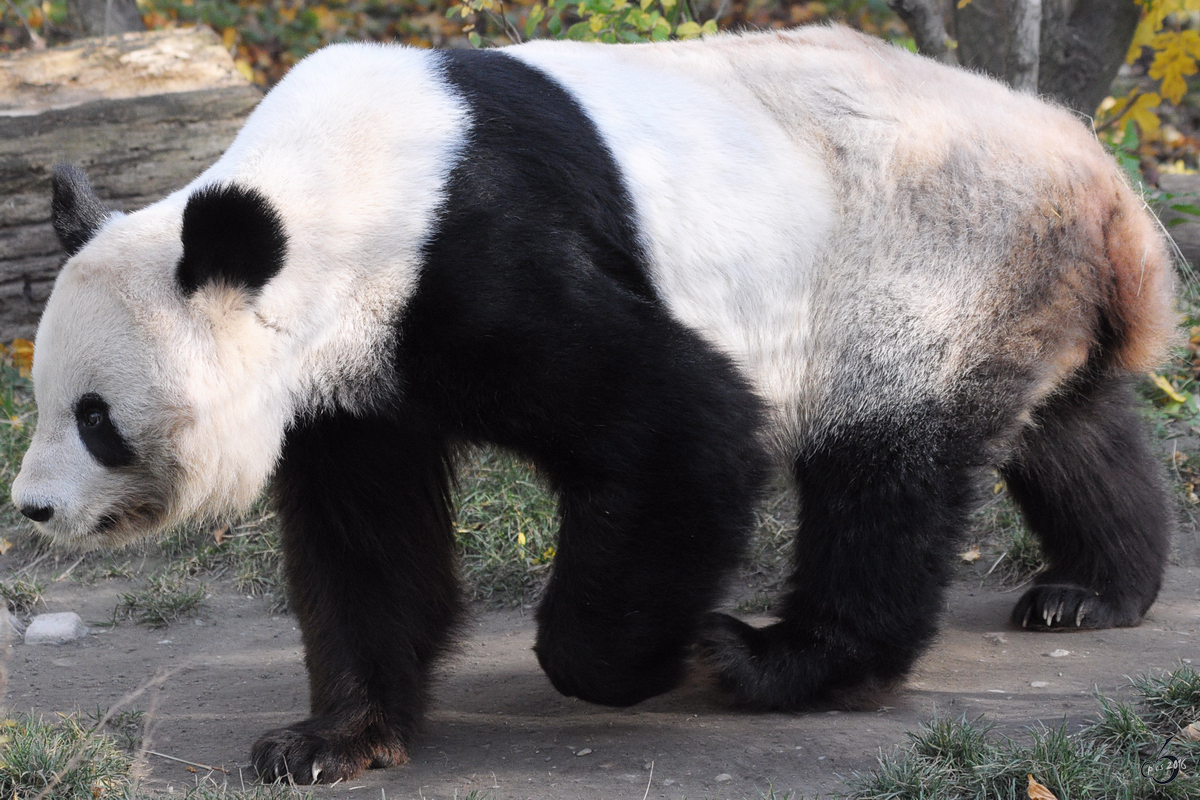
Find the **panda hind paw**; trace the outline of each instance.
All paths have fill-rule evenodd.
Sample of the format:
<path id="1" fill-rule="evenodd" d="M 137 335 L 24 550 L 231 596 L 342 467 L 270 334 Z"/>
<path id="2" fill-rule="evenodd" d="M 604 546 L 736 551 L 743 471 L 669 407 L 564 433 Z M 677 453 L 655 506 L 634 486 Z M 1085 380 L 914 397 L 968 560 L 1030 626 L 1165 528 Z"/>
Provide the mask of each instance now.
<path id="1" fill-rule="evenodd" d="M 373 736 L 369 731 L 353 736 L 323 734 L 313 719 L 292 726 L 269 731 L 262 736 L 252 749 L 251 760 L 261 780 L 268 783 L 291 782 L 299 785 L 328 784 L 352 779 L 369 767 L 386 767 L 407 762 L 407 754 L 403 746 L 392 736 Z"/>
<path id="2" fill-rule="evenodd" d="M 1014 608 L 1011 619 L 1015 627 L 1038 631 L 1062 631 L 1136 626 L 1141 620 L 1141 614 L 1130 604 L 1111 599 L 1084 587 L 1072 584 L 1047 583 L 1033 586 L 1023 595 Z"/>

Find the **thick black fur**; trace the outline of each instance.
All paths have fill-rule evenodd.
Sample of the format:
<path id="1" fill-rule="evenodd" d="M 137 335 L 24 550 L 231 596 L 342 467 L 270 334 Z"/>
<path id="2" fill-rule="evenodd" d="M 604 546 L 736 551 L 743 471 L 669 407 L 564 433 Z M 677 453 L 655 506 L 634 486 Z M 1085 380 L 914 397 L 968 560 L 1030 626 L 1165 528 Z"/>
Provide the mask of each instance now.
<path id="1" fill-rule="evenodd" d="M 443 54 L 445 75 L 473 109 L 472 141 L 453 173 L 416 292 L 400 319 L 396 362 L 402 385 L 379 405 L 392 410 L 363 420 L 340 414 L 297 423 L 289 435 L 274 486 L 283 521 L 290 596 L 303 632 L 312 691 L 312 719 L 268 734 L 254 747 L 254 763 L 268 780 L 289 773 L 299 782 L 336 780 L 370 764 L 402 761 L 420 718 L 431 663 L 447 644 L 458 610 L 444 463 L 447 451 L 462 442 L 490 442 L 519 451 L 534 461 L 560 495 L 561 526 L 558 556 L 538 614 L 537 657 L 559 691 L 599 703 L 627 705 L 673 688 L 682 678 L 686 655 L 744 546 L 767 463 L 760 440 L 762 405 L 730 361 L 673 319 L 652 293 L 619 174 L 594 127 L 568 95 L 542 74 L 496 51 L 454 51 Z"/>
<path id="2" fill-rule="evenodd" d="M 310 682 L 311 719 L 266 733 L 253 748 L 252 759 L 260 775 L 271 781 L 292 774 L 297 782 L 331 782 L 352 777 L 369 766 L 403 763 L 424 709 L 428 668 L 448 646 L 460 614 L 445 441 L 431 422 L 410 405 L 393 414 L 358 417 L 342 414 L 298 421 L 288 436 L 271 491 L 282 522 L 282 540 L 290 604 L 300 622 Z"/>
<path id="3" fill-rule="evenodd" d="M 1172 527 L 1172 507 L 1142 425 L 1135 412 L 1127 379 L 1090 372 L 1037 413 L 1013 461 L 1002 470 L 1007 484 L 1023 511 L 1030 528 L 1038 535 L 1050 564 L 1015 606 L 1011 620 L 1017 626 L 1046 629 L 1099 628 L 1137 625 L 1158 594 L 1169 549 L 1169 533 Z"/>
<path id="4" fill-rule="evenodd" d="M 711 614 L 700 648 L 724 687 L 745 707 L 781 710 L 808 706 L 840 691 L 889 683 L 905 674 L 933 636 L 955 544 L 966 523 L 978 471 L 989 464 L 989 446 L 1015 417 L 1023 382 L 992 380 L 992 400 L 965 402 L 974 409 L 915 409 L 896 418 L 841 426 L 801 453 L 794 468 L 802 502 L 794 572 L 776 624 L 757 630 L 725 614 Z M 1127 378 L 1093 369 L 1042 404 L 1002 472 L 1030 527 L 1040 539 L 1051 563 L 1012 611 L 1014 624 L 1043 630 L 1136 625 L 1157 596 L 1165 563 L 1172 520 L 1170 500 L 1136 414 Z"/>
<path id="5" fill-rule="evenodd" d="M 287 253 L 287 236 L 281 217 L 267 198 L 257 191 L 234 185 L 204 187 L 190 197 L 183 213 L 182 232 L 183 253 L 176 269 L 176 279 L 183 293 L 189 295 L 206 283 L 219 282 L 254 294 L 282 269 Z"/>
<path id="6" fill-rule="evenodd" d="M 95 234 L 112 213 L 95 194 L 85 174 L 73 164 L 55 165 L 52 175 L 52 197 L 51 206 L 52 224 L 56 235 L 68 256 L 74 256 Z"/>
<path id="7" fill-rule="evenodd" d="M 838 690 L 889 682 L 905 674 L 933 636 L 950 570 L 950 556 L 971 509 L 982 450 L 980 433 L 966 430 L 960 414 L 934 404 L 901 415 L 854 421 L 834 429 L 802 453 L 794 465 L 801 506 L 794 570 L 780 608 L 780 622 L 759 630 L 724 614 L 712 614 L 700 650 L 717 670 L 721 684 L 744 706 L 760 710 L 797 708 Z"/>

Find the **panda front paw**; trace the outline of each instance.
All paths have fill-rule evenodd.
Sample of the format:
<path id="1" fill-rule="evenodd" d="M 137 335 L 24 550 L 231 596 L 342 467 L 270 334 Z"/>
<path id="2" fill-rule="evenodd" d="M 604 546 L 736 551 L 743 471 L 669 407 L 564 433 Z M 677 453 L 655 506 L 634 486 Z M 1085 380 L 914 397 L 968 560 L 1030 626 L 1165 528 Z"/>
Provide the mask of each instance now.
<path id="1" fill-rule="evenodd" d="M 758 629 L 727 614 L 713 612 L 707 615 L 697 647 L 698 656 L 702 662 L 715 671 L 720 688 L 728 694 L 738 706 L 751 710 L 765 711 L 794 709 L 809 700 L 815 687 L 805 681 L 805 671 L 800 663 L 804 658 L 803 653 L 789 653 L 774 642 L 777 630 L 772 628 Z"/>
<path id="2" fill-rule="evenodd" d="M 1078 585 L 1049 583 L 1032 587 L 1023 595 L 1014 608 L 1011 619 L 1015 626 L 1029 630 L 1054 631 L 1127 627 L 1140 624 L 1142 614 L 1130 604 L 1111 599 Z"/>
<path id="3" fill-rule="evenodd" d="M 352 779 L 369 767 L 385 767 L 405 763 L 408 759 L 406 750 L 395 736 L 367 730 L 348 735 L 341 731 L 341 726 L 325 724 L 314 718 L 288 727 L 267 731 L 252 748 L 251 760 L 261 780 L 268 783 L 288 781 L 301 785 L 328 783 Z"/>

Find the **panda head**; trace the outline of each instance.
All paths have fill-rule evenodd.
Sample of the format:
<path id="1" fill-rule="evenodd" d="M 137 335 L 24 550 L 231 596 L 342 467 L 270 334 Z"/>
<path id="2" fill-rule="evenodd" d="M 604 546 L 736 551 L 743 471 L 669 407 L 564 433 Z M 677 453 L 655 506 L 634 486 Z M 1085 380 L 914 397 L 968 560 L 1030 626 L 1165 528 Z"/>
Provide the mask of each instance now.
<path id="1" fill-rule="evenodd" d="M 83 174 L 72 166 L 54 171 L 53 226 L 69 257 L 58 277 L 37 331 L 33 376 L 39 423 L 12 490 L 13 503 L 44 533 L 60 543 L 81 549 L 116 545 L 193 515 L 217 516 L 248 506 L 262 489 L 275 462 L 290 413 L 285 385 L 272 393 L 262 371 L 278 367 L 279 335 L 257 317 L 254 306 L 261 290 L 282 267 L 288 245 L 280 217 L 260 193 L 228 184 L 180 193 L 130 215 L 110 212 L 93 193 Z"/>

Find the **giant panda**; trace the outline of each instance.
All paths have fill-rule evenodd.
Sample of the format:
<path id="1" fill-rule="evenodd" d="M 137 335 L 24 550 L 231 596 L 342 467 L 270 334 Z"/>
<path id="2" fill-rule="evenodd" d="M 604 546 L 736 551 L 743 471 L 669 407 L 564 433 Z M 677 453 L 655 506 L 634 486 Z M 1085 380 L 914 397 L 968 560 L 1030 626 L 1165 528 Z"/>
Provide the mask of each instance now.
<path id="1" fill-rule="evenodd" d="M 33 376 L 40 420 L 11 497 L 43 533 L 70 547 L 112 546 L 187 519 L 237 513 L 268 488 L 280 515 L 289 597 L 301 629 L 311 689 L 311 717 L 263 735 L 251 752 L 263 778 L 328 783 L 406 759 L 422 717 L 432 666 L 447 651 L 461 614 L 449 491 L 457 447 L 487 441 L 533 461 L 559 497 L 559 550 L 537 614 L 536 658 L 559 692 L 620 707 L 675 688 L 695 657 L 735 702 L 752 709 L 797 709 L 825 696 L 900 679 L 934 636 L 953 553 L 983 473 L 998 468 L 1051 561 L 1011 612 L 1014 624 L 1032 631 L 1136 625 L 1158 594 L 1173 511 L 1131 402 L 1130 376 L 1155 366 L 1172 334 L 1173 267 L 1156 223 L 1085 125 L 1060 108 L 839 27 L 823 27 L 680 43 L 612 46 L 542 41 L 498 50 L 437 52 L 366 44 L 331 46 L 301 62 L 260 104 L 225 155 L 187 187 L 134 214 L 109 212 L 74 166 L 54 173 L 53 224 L 68 254 L 40 323 Z M 791 473 L 801 501 L 795 563 L 776 623 L 757 628 L 713 610 L 747 540 L 756 500 L 773 469 Z"/>

